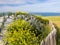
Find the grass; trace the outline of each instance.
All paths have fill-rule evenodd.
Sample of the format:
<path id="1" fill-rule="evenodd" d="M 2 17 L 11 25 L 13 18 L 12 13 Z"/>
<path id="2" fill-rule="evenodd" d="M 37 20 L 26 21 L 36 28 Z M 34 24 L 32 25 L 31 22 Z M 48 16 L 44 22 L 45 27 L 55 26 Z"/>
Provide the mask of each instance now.
<path id="1" fill-rule="evenodd" d="M 46 17 L 42 17 L 42 18 L 50 20 L 54 23 L 57 30 L 56 41 L 57 42 L 56 45 L 60 45 L 60 16 L 44 16 Z"/>
<path id="2" fill-rule="evenodd" d="M 60 28 L 60 16 L 44 16 L 46 17 L 43 16 L 42 18 L 50 20 L 54 23 Z"/>

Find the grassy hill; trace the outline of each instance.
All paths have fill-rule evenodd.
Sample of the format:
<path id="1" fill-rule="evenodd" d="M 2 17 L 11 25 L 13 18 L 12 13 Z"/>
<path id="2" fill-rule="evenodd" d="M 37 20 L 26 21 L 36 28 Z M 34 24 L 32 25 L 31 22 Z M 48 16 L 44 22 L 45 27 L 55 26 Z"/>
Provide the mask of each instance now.
<path id="1" fill-rule="evenodd" d="M 57 33 L 56 38 L 57 44 L 55 45 L 60 45 L 60 16 L 46 16 L 42 18 L 47 19 L 48 19 L 52 21 L 54 23 L 57 30 Z"/>
<path id="2" fill-rule="evenodd" d="M 46 16 L 42 18 L 47 19 L 48 19 L 52 21 L 54 23 L 60 28 L 60 16 Z"/>

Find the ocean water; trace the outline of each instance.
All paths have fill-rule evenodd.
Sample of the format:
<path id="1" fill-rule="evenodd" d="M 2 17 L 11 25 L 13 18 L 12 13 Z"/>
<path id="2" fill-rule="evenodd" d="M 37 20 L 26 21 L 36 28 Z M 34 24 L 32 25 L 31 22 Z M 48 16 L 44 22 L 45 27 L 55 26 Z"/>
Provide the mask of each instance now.
<path id="1" fill-rule="evenodd" d="M 30 13 L 32 14 L 44 16 L 60 16 L 60 13 Z"/>

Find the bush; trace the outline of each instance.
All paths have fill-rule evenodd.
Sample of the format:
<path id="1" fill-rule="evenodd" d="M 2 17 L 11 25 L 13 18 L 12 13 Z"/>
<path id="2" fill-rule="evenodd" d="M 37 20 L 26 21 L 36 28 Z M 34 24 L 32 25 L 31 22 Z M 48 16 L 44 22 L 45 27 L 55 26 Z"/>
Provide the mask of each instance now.
<path id="1" fill-rule="evenodd" d="M 51 30 L 49 24 L 48 25 L 49 21 L 47 20 L 45 20 L 39 17 L 33 17 L 36 18 L 37 22 L 36 23 L 35 19 L 33 23 L 28 21 L 26 21 L 22 19 L 15 20 L 15 21 L 10 24 L 7 28 L 7 30 L 5 34 L 4 41 L 6 45 L 40 45 L 40 43 L 45 37 L 46 39 L 46 37 L 49 33 Z M 28 16 L 28 18 L 29 18 L 29 17 Z M 32 24 L 31 25 L 31 23 L 32 23 Z M 37 28 L 36 29 L 36 27 L 37 27 Z M 47 34 L 47 32 L 48 32 L 48 33 Z"/>
<path id="2" fill-rule="evenodd" d="M 25 16 L 29 15 L 29 13 L 23 12 L 19 12 L 21 11 L 17 12 L 16 11 L 16 15 L 25 15 Z"/>
<path id="3" fill-rule="evenodd" d="M 56 24 L 54 24 L 57 31 L 56 36 L 56 43 L 57 41 L 56 45 L 60 45 L 60 29 L 57 25 L 56 27 Z"/>
<path id="4" fill-rule="evenodd" d="M 43 19 L 39 16 L 35 16 L 35 18 L 39 20 L 40 21 L 42 21 L 40 22 L 46 25 L 49 24 L 49 20 L 45 19 Z"/>
<path id="5" fill-rule="evenodd" d="M 35 36 L 34 32 L 29 31 L 33 29 L 34 28 L 30 25 L 31 24 L 27 22 L 24 20 L 19 20 L 21 19 L 14 21 L 13 23 L 8 26 L 5 36 L 5 39 L 4 39 L 6 43 L 4 44 L 11 45 L 39 45 L 40 44 L 38 39 L 39 38 Z"/>

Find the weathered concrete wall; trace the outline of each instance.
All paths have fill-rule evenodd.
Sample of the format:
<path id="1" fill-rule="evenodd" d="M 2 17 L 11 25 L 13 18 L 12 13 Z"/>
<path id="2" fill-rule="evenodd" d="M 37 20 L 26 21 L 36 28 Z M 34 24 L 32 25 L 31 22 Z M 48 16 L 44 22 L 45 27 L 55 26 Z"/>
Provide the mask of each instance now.
<path id="1" fill-rule="evenodd" d="M 52 30 L 50 34 L 49 33 L 45 40 L 44 41 L 43 39 L 40 45 L 56 45 L 56 30 L 52 22 L 50 20 L 49 25 L 51 26 L 51 30 Z"/>

